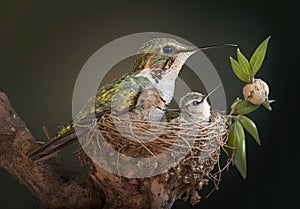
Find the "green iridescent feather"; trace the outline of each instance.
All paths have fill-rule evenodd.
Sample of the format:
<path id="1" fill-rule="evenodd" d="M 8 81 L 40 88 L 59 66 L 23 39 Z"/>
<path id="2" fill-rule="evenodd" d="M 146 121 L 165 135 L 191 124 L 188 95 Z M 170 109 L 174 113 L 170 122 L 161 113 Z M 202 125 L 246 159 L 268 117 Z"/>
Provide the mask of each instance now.
<path id="1" fill-rule="evenodd" d="M 109 113 L 113 109 L 115 113 L 120 114 L 131 109 L 135 105 L 137 97 L 140 92 L 144 87 L 151 86 L 151 82 L 147 78 L 143 77 L 134 77 L 129 74 L 127 74 L 122 77 L 111 82 L 98 89 L 96 96 L 90 98 L 80 111 L 75 117 L 73 121 L 71 121 L 64 126 L 54 135 L 52 139 L 55 139 L 65 134 L 74 128 L 74 124 L 79 123 L 86 119 L 92 119 L 94 116 L 98 118 L 99 117 L 106 113 Z"/>

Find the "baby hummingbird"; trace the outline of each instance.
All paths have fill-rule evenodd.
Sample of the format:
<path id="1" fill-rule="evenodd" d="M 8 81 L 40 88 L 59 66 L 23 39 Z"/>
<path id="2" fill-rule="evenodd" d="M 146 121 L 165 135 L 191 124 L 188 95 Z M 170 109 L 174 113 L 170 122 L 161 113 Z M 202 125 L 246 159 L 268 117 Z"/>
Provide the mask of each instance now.
<path id="1" fill-rule="evenodd" d="M 167 110 L 168 106 L 167 102 L 162 98 L 162 94 L 161 91 L 156 88 L 152 87 L 154 88 L 148 88 L 141 92 L 137 100 L 136 107 L 129 112 L 128 111 L 128 116 L 129 120 L 134 120 L 153 121 L 160 121 L 161 119 L 161 112 L 165 112 Z M 122 115 L 119 116 L 122 117 Z"/>
<path id="2" fill-rule="evenodd" d="M 181 143 L 187 144 L 191 148 L 191 152 L 197 153 L 199 163 L 204 163 L 214 151 L 218 145 L 218 141 L 214 140 L 211 141 L 209 137 L 209 129 L 211 113 L 211 107 L 207 100 L 207 99 L 213 92 L 219 88 L 223 84 L 220 84 L 208 93 L 204 95 L 200 93 L 196 92 L 191 92 L 182 97 L 179 104 L 180 110 L 181 111 L 179 116 L 170 122 L 176 122 L 182 128 L 181 132 L 185 135 L 185 134 L 189 137 L 193 136 L 197 138 L 201 132 L 202 137 L 201 148 L 200 150 L 196 149 L 192 149 L 193 145 L 196 141 L 194 140 L 188 140 L 183 137 L 181 138 L 184 139 Z"/>
<path id="3" fill-rule="evenodd" d="M 172 122 L 183 122 L 204 123 L 209 122 L 211 114 L 211 107 L 207 100 L 210 95 L 221 86 L 223 85 L 221 84 L 217 86 L 212 90 L 208 93 L 204 95 L 200 93 L 196 92 L 190 92 L 183 96 L 180 101 L 179 104 L 180 112 L 181 110 L 180 116 L 172 120 Z"/>

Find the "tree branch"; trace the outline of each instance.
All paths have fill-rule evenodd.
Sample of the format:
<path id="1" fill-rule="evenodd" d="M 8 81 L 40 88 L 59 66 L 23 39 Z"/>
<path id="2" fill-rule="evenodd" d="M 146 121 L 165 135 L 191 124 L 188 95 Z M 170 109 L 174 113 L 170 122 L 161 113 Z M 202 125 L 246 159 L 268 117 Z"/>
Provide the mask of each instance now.
<path id="1" fill-rule="evenodd" d="M 99 187 L 96 187 L 91 177 L 79 174 L 65 168 L 56 156 L 46 161 L 34 163 L 26 156 L 39 146 L 23 121 L 19 117 L 11 105 L 6 95 L 0 92 L 0 166 L 7 170 L 12 175 L 21 183 L 27 186 L 37 200 L 40 208 L 83 208 L 87 209 L 92 208 L 102 208 L 104 204 L 102 192 Z"/>

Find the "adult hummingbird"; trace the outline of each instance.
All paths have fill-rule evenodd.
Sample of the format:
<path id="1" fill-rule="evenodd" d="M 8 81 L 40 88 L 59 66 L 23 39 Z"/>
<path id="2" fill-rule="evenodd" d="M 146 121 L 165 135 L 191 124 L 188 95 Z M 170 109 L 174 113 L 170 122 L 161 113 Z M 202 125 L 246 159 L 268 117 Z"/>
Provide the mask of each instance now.
<path id="1" fill-rule="evenodd" d="M 161 99 L 168 105 L 173 98 L 175 86 L 175 81 L 182 67 L 188 58 L 195 53 L 204 50 L 221 46 L 237 46 L 232 44 L 205 46 L 201 47 L 187 46 L 170 38 L 155 38 L 143 44 L 138 51 L 132 70 L 128 73 L 108 83 L 97 90 L 96 95 L 90 98 L 73 120 L 64 126 L 54 135 L 50 141 L 31 153 L 30 158 L 34 161 L 46 159 L 50 157 L 61 149 L 77 140 L 78 134 L 85 134 L 83 133 L 76 133 L 74 127 L 79 124 L 86 124 L 91 123 L 92 119 L 99 118 L 104 114 L 111 113 L 122 115 L 124 113 L 132 111 L 136 106 L 139 97 L 143 91 L 148 88 L 155 88 L 159 90 Z M 154 118 L 159 121 L 164 115 L 164 109 L 156 111 L 156 115 Z"/>

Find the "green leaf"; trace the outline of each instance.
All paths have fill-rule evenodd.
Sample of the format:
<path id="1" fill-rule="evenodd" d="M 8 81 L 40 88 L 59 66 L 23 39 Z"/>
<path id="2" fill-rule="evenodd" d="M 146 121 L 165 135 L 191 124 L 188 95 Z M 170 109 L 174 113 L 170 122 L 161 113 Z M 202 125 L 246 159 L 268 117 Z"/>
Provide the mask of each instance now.
<path id="1" fill-rule="evenodd" d="M 241 100 L 238 96 L 234 101 L 231 106 L 231 109 L 234 109 L 238 103 L 239 103 L 243 100 L 242 99 Z"/>
<path id="2" fill-rule="evenodd" d="M 260 68 L 264 60 L 269 39 L 270 39 L 270 36 L 262 42 L 257 48 L 253 54 L 250 60 L 250 64 L 252 71 L 252 76 L 256 76 L 255 75 Z"/>
<path id="3" fill-rule="evenodd" d="M 236 148 L 235 151 L 233 158 L 233 163 L 243 178 L 244 179 L 246 179 L 247 174 L 246 155 L 246 151 L 245 136 L 243 128 L 241 124 L 237 121 L 231 125 L 228 142 L 228 145 Z"/>
<path id="4" fill-rule="evenodd" d="M 265 102 L 264 101 L 263 105 L 267 110 L 272 111 L 272 108 L 270 104 L 276 101 L 277 100 L 269 100 Z"/>
<path id="5" fill-rule="evenodd" d="M 269 102 L 267 101 L 263 103 L 263 105 L 267 110 L 272 111 L 272 107 L 271 107 Z"/>
<path id="6" fill-rule="evenodd" d="M 236 105 L 235 109 L 234 114 L 247 114 L 253 111 L 259 107 L 259 105 L 255 105 L 245 100 L 242 101 Z"/>
<path id="7" fill-rule="evenodd" d="M 261 145 L 261 143 L 257 128 L 255 124 L 252 120 L 245 116 L 241 115 L 240 114 L 238 121 L 239 119 L 239 121 L 245 130 L 254 138 L 258 145 Z"/>
<path id="8" fill-rule="evenodd" d="M 247 74 L 248 80 L 249 83 L 250 81 L 250 79 L 252 75 L 251 72 L 251 68 L 249 63 L 246 57 L 241 53 L 239 47 L 237 50 L 237 58 L 239 63 L 241 67 L 241 69 L 246 76 Z"/>
<path id="9" fill-rule="evenodd" d="M 243 178 L 246 179 L 247 173 L 246 153 L 246 147 L 245 136 L 244 131 L 242 125 L 238 122 L 236 122 L 236 126 L 235 130 L 237 138 L 237 143 L 235 155 L 233 161 L 234 159 L 235 166 L 238 170 Z"/>
<path id="10" fill-rule="evenodd" d="M 235 142 L 236 139 L 234 134 L 233 130 L 236 124 L 234 123 L 230 125 L 229 128 L 229 134 L 227 144 L 228 145 L 234 148 L 235 148 L 236 143 Z M 230 148 L 225 147 L 225 151 L 226 150 L 229 157 L 232 157 L 233 152 L 234 151 Z"/>
<path id="11" fill-rule="evenodd" d="M 269 105 L 272 103 L 276 101 L 277 100 L 269 100 L 265 102 L 264 101 L 263 105 L 267 110 L 272 111 L 272 107 Z"/>
<path id="12" fill-rule="evenodd" d="M 241 80 L 245 82 L 249 82 L 250 79 L 249 76 L 246 75 L 243 71 L 240 65 L 236 60 L 231 57 L 230 56 L 230 60 L 232 68 L 236 76 Z"/>

